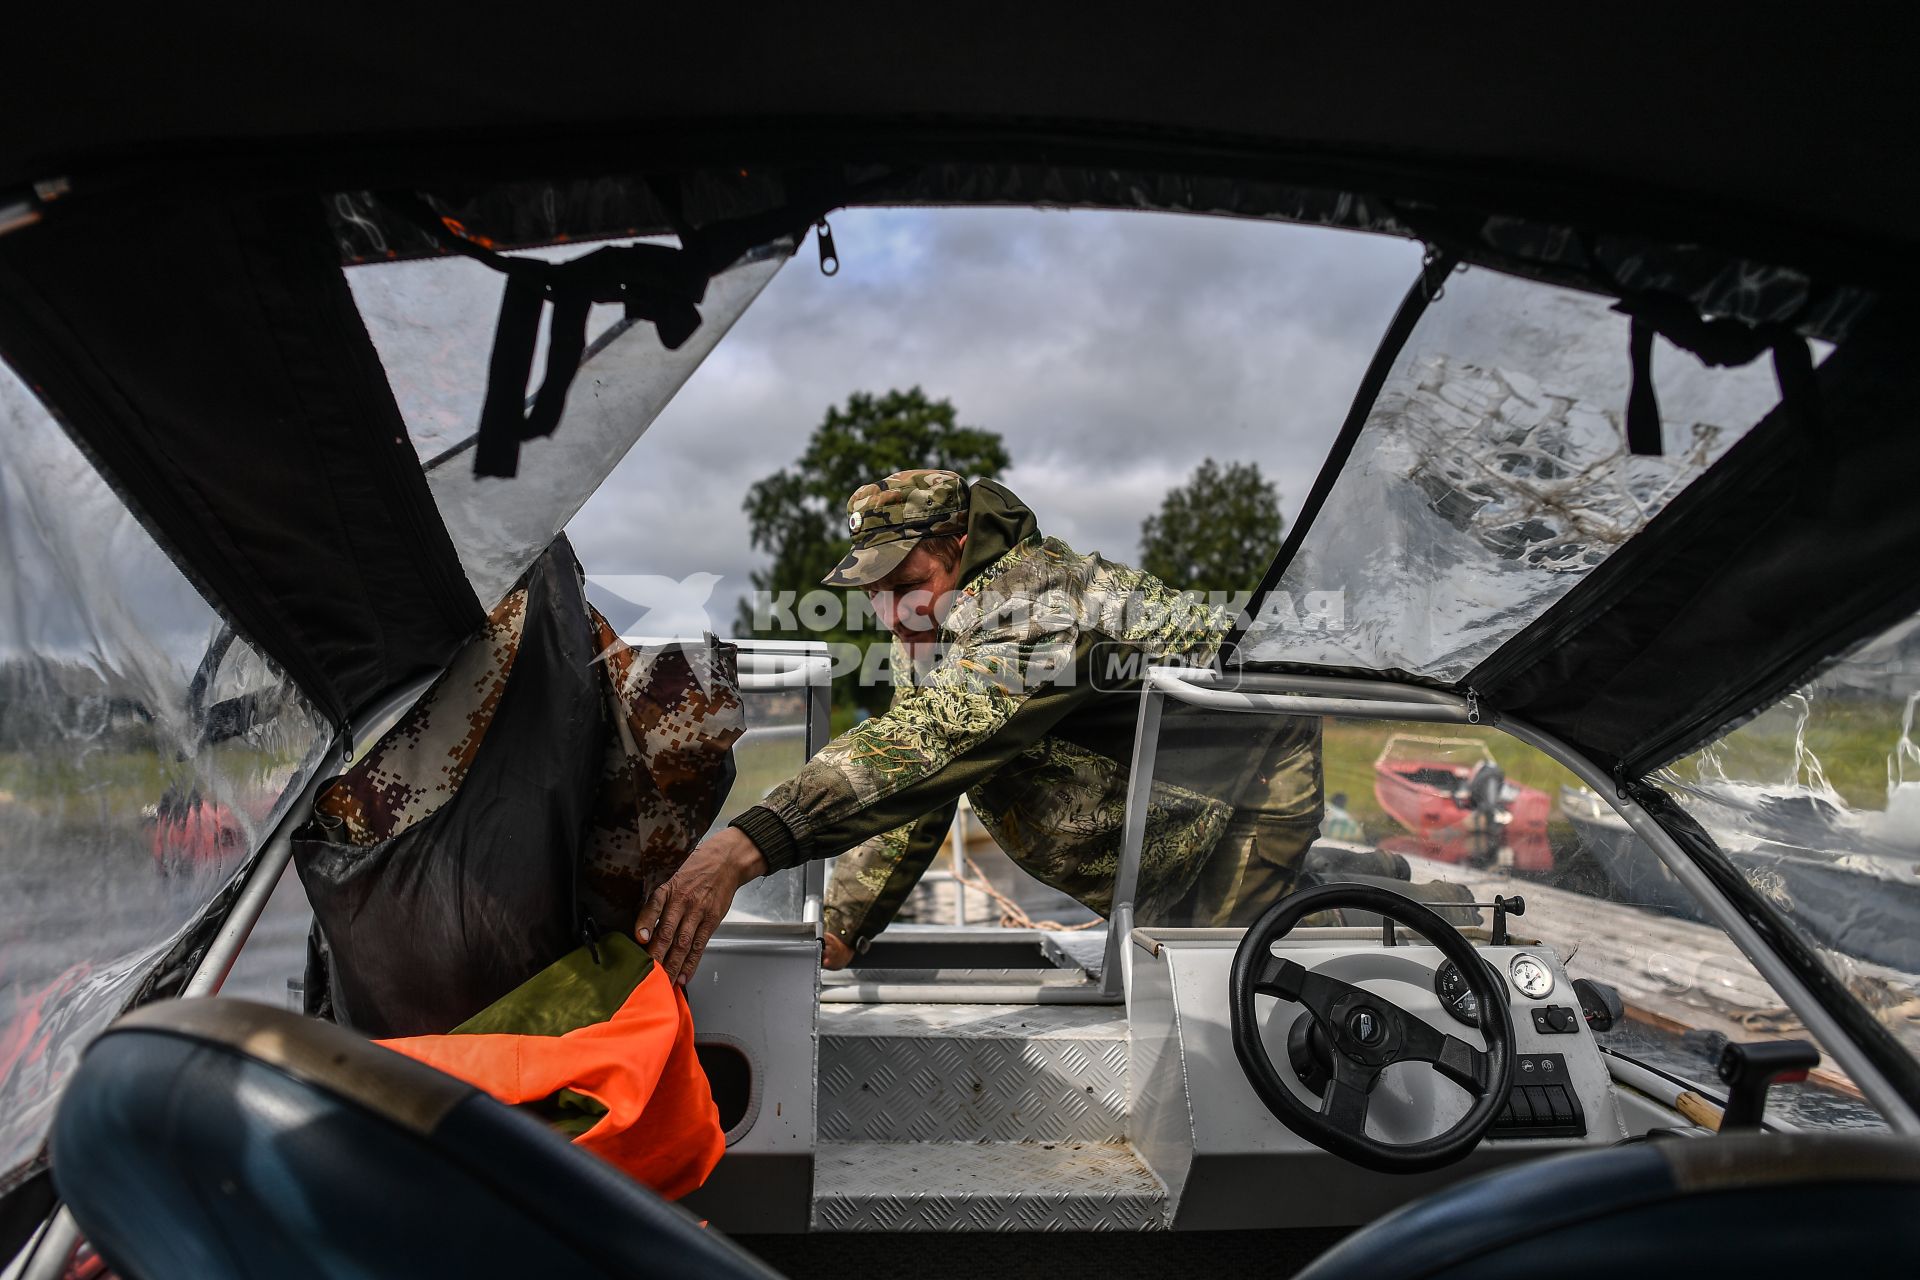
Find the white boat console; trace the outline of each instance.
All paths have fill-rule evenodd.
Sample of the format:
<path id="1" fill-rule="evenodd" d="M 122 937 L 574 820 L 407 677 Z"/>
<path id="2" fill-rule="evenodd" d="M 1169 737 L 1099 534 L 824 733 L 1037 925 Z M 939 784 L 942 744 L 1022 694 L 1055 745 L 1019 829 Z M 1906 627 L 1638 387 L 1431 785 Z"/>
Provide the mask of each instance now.
<path id="1" fill-rule="evenodd" d="M 1195 1229 L 1250 1225 L 1325 1225 L 1360 1222 L 1470 1173 L 1547 1151 L 1613 1143 L 1627 1136 L 1605 1062 L 1582 1018 L 1557 955 L 1540 946 L 1477 947 L 1507 988 L 1515 1036 L 1513 1086 L 1490 1135 L 1463 1161 L 1446 1169 L 1386 1179 L 1322 1151 L 1269 1114 L 1235 1057 L 1228 1007 L 1230 973 L 1241 930 L 1135 929 L 1131 938 L 1132 1141 L 1141 1158 L 1167 1183 L 1170 1226 Z M 1485 1044 L 1442 995 L 1447 962 L 1434 947 L 1418 944 L 1383 947 L 1379 929 L 1330 928 L 1298 931 L 1275 946 L 1275 954 L 1380 995 L 1435 1029 L 1479 1046 Z M 1372 1094 L 1366 1131 L 1380 1141 L 1402 1144 L 1430 1137 L 1454 1125 L 1467 1112 L 1468 1094 L 1428 1067 L 1409 1063 L 1386 1068 Z M 1321 1102 L 1290 1070 L 1289 1034 L 1302 1012 L 1300 1005 L 1277 999 L 1261 1010 L 1261 1039 L 1269 1055 L 1302 1102 L 1317 1110 Z M 1511 970 L 1533 974 L 1527 956 L 1553 979 L 1537 998 L 1514 987 Z M 1573 1024 L 1563 1031 L 1557 1009 L 1569 1012 Z"/>

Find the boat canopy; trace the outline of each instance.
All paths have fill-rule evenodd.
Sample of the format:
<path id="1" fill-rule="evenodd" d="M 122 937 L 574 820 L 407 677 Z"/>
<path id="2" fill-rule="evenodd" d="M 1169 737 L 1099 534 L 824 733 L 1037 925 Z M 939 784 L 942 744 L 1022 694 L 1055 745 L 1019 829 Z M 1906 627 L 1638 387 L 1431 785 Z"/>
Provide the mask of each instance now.
<path id="1" fill-rule="evenodd" d="M 1582 368 L 1549 367 L 1570 326 L 1549 323 L 1506 371 L 1565 406 L 1566 424 L 1528 422 L 1524 386 L 1502 418 L 1568 489 L 1610 491 L 1563 529 L 1435 471 L 1416 483 L 1451 525 L 1397 536 L 1479 548 L 1444 579 L 1459 594 L 1431 634 L 1335 654 L 1255 635 L 1243 661 L 1398 672 L 1482 693 L 1632 774 L 1664 761 L 1775 698 L 1823 660 L 1920 604 L 1883 586 L 1913 559 L 1915 530 L 1877 488 L 1912 462 L 1886 411 L 1913 390 L 1880 351 L 1902 346 L 1914 243 L 1909 124 L 1893 42 L 1848 42 L 1845 57 L 1785 15 L 1743 14 L 1736 58 L 1721 16 L 1671 13 L 1604 24 L 1380 23 L 1370 15 L 1207 15 L 1121 4 L 1101 16 L 1022 13 L 1016 27 L 941 15 L 754 25 L 683 15 L 606 14 L 560 23 L 359 27 L 266 16 L 238 30 L 188 15 L 169 23 L 161 55 L 150 31 L 46 11 L 20 23 L 21 47 L 87 48 L 84 60 L 31 60 L 0 91 L 15 126 L 0 136 L 0 205 L 17 232 L 0 238 L 0 353 L 54 408 L 187 576 L 338 726 L 406 679 L 437 668 L 576 505 L 736 316 L 781 252 L 831 209 L 855 205 L 1007 204 L 1152 209 L 1287 220 L 1422 239 L 1435 260 L 1525 279 L 1534 314 L 1582 320 Z M 1423 375 L 1474 386 L 1467 314 L 1514 291 L 1428 271 L 1267 586 L 1339 559 L 1363 472 L 1388 442 L 1363 430 L 1378 398 Z M 406 380 L 381 367 L 403 337 L 369 286 L 344 285 L 339 265 L 457 255 L 501 274 L 498 343 L 469 326 L 439 330 Z M 419 467 L 436 412 L 425 389 L 476 417 L 478 472 L 528 476 L 470 486 L 467 467 Z M 570 361 L 557 359 L 530 404 L 523 383 L 547 331 L 623 372 L 569 397 Z M 650 235 L 678 238 L 558 266 L 500 251 Z M 1749 684 L 1701 678 L 1730 636 L 1770 632 Z M 584 331 L 593 303 L 621 302 L 629 332 Z M 1745 433 L 1724 467 L 1742 483 L 1687 486 Z M 1841 346 L 1816 376 L 1804 375 L 1806 337 Z M 1767 362 L 1798 390 L 1767 414 Z M 1760 599 L 1794 599 L 1792 619 L 1746 612 Z M 1407 599 L 1371 633 L 1410 626 Z M 1499 487 L 1527 477 L 1491 453 Z M 1595 414 L 1630 448 L 1614 460 Z M 1747 369 L 1708 378 L 1695 359 Z M 1453 305 L 1418 314 L 1451 286 Z"/>
<path id="2" fill-rule="evenodd" d="M 133 192 L 55 202 L 40 225 L 0 240 L 0 350 L 104 467 L 163 548 L 335 725 L 445 659 L 625 450 L 828 206 L 963 194 L 965 166 L 839 167 L 750 176 L 707 171 L 625 182 L 515 183 L 465 196 Z M 1435 245 L 1253 610 L 1323 587 L 1314 577 L 1341 570 L 1352 631 L 1339 647 L 1257 623 L 1237 657 L 1252 667 L 1390 672 L 1465 690 L 1531 719 L 1629 775 L 1669 761 L 1777 697 L 1828 658 L 1920 605 L 1920 588 L 1898 582 L 1920 545 L 1898 489 L 1920 441 L 1903 429 L 1909 323 L 1865 288 L 1740 259 L 1578 228 L 1479 220 L 1480 234 Z M 472 322 L 424 336 L 398 295 L 349 286 L 340 264 L 365 262 L 383 252 L 499 273 L 503 300 L 491 340 Z M 1251 213 L 1410 230 L 1371 222 L 1366 200 L 1230 182 Z M 655 232 L 678 227 L 684 245 L 590 251 L 563 263 L 495 252 L 500 244 Z M 1096 203 L 1112 191 L 1079 170 L 1010 171 L 997 195 Z M 551 354 L 538 392 L 525 393 L 537 349 L 584 356 L 594 303 L 624 303 L 624 327 L 596 332 L 588 380 Z M 479 403 L 475 432 L 423 460 L 422 443 L 447 440 L 450 416 Z M 1730 643 L 1754 655 L 1736 674 L 1719 658 Z M 1388 512 L 1391 546 L 1376 541 L 1376 501 Z M 1838 344 L 1815 373 L 1809 340 Z M 538 238 L 524 222 L 536 206 L 551 216 Z M 1413 398 L 1436 406 L 1433 421 L 1403 411 Z M 389 381 L 382 359 L 407 361 L 406 376 Z"/>
<path id="3" fill-rule="evenodd" d="M 1837 669 L 1920 612 L 1916 331 L 1914 174 L 1905 44 L 1765 10 L 1742 11 L 1737 54 L 1718 11 L 1531 15 L 1525 24 L 1280 8 L 1254 15 L 1125 3 L 1101 9 L 796 17 L 780 24 L 650 10 L 436 23 L 330 20 L 268 7 L 242 22 L 170 12 L 163 31 L 48 7 L 8 23 L 17 57 L 0 99 L 0 455 L 13 603 L 0 621 L 11 689 L 0 721 L 49 787 L 85 775 L 92 733 L 139 735 L 178 759 L 163 783 L 232 811 L 238 845 L 171 897 L 137 884 L 140 948 L 107 963 L 8 971 L 16 1027 L 31 996 L 77 1020 L 53 1051 L 180 977 L 232 901 L 237 870 L 338 733 L 353 734 L 381 699 L 441 669 L 804 238 L 841 207 L 957 205 L 1137 209 L 1275 220 L 1417 239 L 1429 248 L 1233 652 L 1247 669 L 1394 676 L 1464 693 L 1566 740 L 1630 788 Z M 88 833 L 121 833 L 144 778 L 117 790 L 6 797 L 10 876 Z M 32 1152 L 49 1106 L 9 1085 L 0 1170 Z M 1291 605 L 1329 588 L 1346 592 L 1342 631 Z M 1703 831 L 1669 800 L 1662 821 Z"/>

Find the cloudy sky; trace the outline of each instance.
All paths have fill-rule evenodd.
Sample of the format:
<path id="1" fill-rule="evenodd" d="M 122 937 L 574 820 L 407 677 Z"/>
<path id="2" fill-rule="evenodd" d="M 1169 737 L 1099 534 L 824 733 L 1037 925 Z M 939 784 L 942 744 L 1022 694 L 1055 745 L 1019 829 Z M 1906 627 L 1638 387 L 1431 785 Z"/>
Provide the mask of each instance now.
<path id="1" fill-rule="evenodd" d="M 591 574 L 721 575 L 709 611 L 723 633 L 755 566 L 741 503 L 751 482 L 795 461 L 826 409 L 852 392 L 917 386 L 954 402 L 963 422 L 1002 433 L 1014 462 L 1006 481 L 1035 508 L 1044 529 L 1081 549 L 1134 560 L 1141 521 L 1205 457 L 1257 462 L 1278 483 L 1289 520 L 1300 505 L 1378 338 L 1418 266 L 1418 245 L 1313 228 L 1164 215 L 1010 210 L 887 210 L 840 213 L 831 219 L 843 269 L 824 278 L 811 243 L 788 263 L 567 529 Z"/>

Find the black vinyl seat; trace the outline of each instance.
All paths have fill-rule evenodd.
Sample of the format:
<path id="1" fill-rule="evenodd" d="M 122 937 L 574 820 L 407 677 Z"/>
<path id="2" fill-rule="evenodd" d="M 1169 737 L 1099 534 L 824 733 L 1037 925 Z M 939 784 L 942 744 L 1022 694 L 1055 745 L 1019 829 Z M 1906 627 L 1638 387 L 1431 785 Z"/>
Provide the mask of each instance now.
<path id="1" fill-rule="evenodd" d="M 1920 1276 L 1920 1140 L 1868 1134 L 1758 1134 L 1638 1143 L 1519 1164 L 1451 1187 L 1405 1207 L 1348 1237 L 1299 1275 L 1299 1280 L 1642 1280 L 1697 1280 L 1706 1274 L 1752 1280 Z"/>
<path id="2" fill-rule="evenodd" d="M 322 1022 L 237 1000 L 185 1000 L 152 1005 L 119 1021 L 91 1046 L 61 1101 L 51 1139 L 55 1185 L 93 1246 L 128 1280 L 460 1276 L 765 1277 L 774 1274 L 756 1259 L 600 1161 L 458 1080 Z"/>

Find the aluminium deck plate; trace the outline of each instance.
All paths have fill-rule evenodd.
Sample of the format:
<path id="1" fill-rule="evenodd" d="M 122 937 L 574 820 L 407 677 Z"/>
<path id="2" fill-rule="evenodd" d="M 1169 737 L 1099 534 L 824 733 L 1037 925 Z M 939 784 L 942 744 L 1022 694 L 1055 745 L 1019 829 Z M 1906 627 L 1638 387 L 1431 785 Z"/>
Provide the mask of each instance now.
<path id="1" fill-rule="evenodd" d="M 1127 1042 L 1128 1022 L 1122 1006 L 967 1005 L 895 1003 L 822 1007 L 819 1026 L 821 1036 L 920 1037 L 953 1036 L 1034 1039 L 1097 1039 Z"/>
<path id="2" fill-rule="evenodd" d="M 812 1226 L 815 1231 L 1027 1231 L 1161 1230 L 1166 1228 L 1166 1191 L 1124 1143 L 822 1143 L 817 1152 Z"/>
<path id="3" fill-rule="evenodd" d="M 1117 1009 L 978 1006 L 822 1006 L 820 1028 L 818 1137 L 824 1142 L 1121 1142 L 1127 1138 L 1128 1050 L 1124 1013 Z"/>

